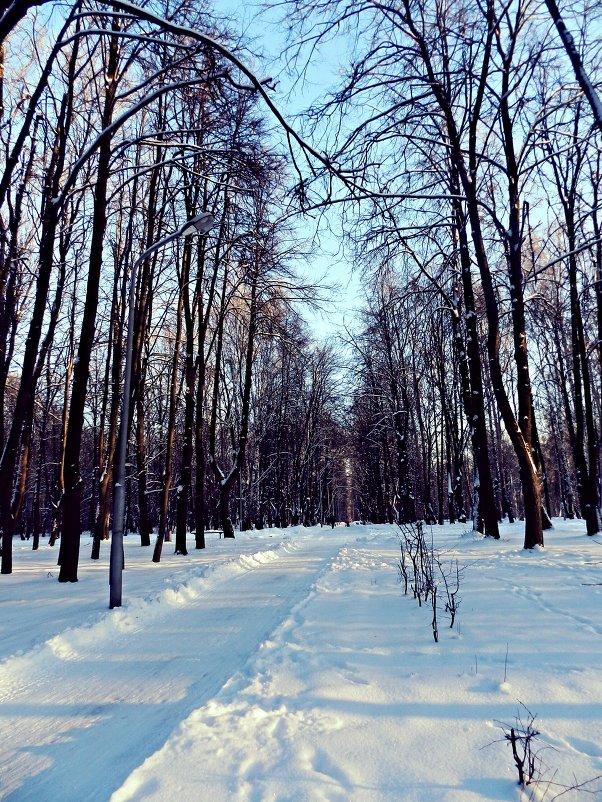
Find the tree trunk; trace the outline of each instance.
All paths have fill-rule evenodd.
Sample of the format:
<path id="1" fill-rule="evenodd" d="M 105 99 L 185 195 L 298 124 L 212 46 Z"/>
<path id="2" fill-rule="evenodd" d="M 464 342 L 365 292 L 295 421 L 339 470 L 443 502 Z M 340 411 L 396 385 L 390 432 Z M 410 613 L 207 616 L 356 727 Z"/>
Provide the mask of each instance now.
<path id="1" fill-rule="evenodd" d="M 170 387 L 167 430 L 166 435 L 167 439 L 166 446 L 160 500 L 158 533 L 153 555 L 153 562 L 159 562 L 161 557 L 163 543 L 167 539 L 168 533 L 169 501 L 172 480 L 173 460 L 173 450 L 175 438 L 175 428 L 178 386 L 178 369 L 182 331 L 182 317 L 184 294 L 187 290 L 182 277 L 183 271 L 180 281 L 176 318 L 176 328 L 174 344 L 174 350 L 171 365 Z"/>
<path id="2" fill-rule="evenodd" d="M 457 240 L 459 244 L 460 272 L 464 307 L 465 343 L 462 339 L 462 334 L 458 319 L 458 310 L 452 310 L 452 321 L 455 332 L 456 351 L 459 359 L 463 406 L 470 432 L 473 457 L 477 466 L 479 481 L 479 503 L 476 521 L 477 530 L 496 539 L 500 537 L 496 510 L 495 497 L 489 452 L 478 328 L 471 265 L 466 228 L 466 220 L 459 203 L 455 202 L 454 206 Z M 455 169 L 452 173 L 452 193 L 460 195 L 460 188 Z"/>
<path id="3" fill-rule="evenodd" d="M 116 450 L 120 407 L 120 384 L 122 360 L 122 349 L 121 344 L 124 328 L 124 317 L 127 294 L 127 276 L 125 271 L 116 270 L 114 280 L 105 379 L 103 395 L 103 407 L 110 404 L 108 434 L 99 453 L 99 469 L 98 506 L 94 530 L 91 559 L 99 559 L 101 541 L 109 539 L 109 529 L 111 505 L 111 481 L 114 458 Z M 118 301 L 119 287 L 119 274 L 121 274 L 121 305 Z M 105 412 L 103 408 L 101 432 L 105 429 L 104 420 Z M 129 250 L 126 247 L 122 265 Z"/>
<path id="4" fill-rule="evenodd" d="M 65 482 L 60 560 L 59 582 L 77 582 L 81 531 L 81 496 L 80 455 L 91 353 L 94 345 L 95 327 L 103 258 L 103 245 L 107 220 L 107 189 L 110 171 L 112 137 L 108 136 L 102 140 L 99 148 L 93 209 L 93 215 L 87 288 L 73 381 L 65 454 Z M 118 59 L 118 36 L 113 36 L 110 43 L 104 107 L 102 117 L 102 129 L 106 129 L 112 120 L 117 84 L 116 80 Z M 119 31 L 120 25 L 117 18 L 113 18 L 113 31 Z"/>
<path id="5" fill-rule="evenodd" d="M 64 136 L 56 140 L 47 174 L 43 200 L 42 227 L 34 304 L 21 369 L 21 376 L 12 420 L 0 461 L 0 526 L 2 534 L 2 557 L 0 573 L 12 574 L 12 542 L 14 522 L 11 515 L 12 491 L 19 453 L 19 446 L 24 423 L 33 407 L 40 366 L 38 351 L 45 314 L 53 265 L 55 241 L 59 217 L 57 206 L 50 201 L 56 194 L 65 159 L 65 141 Z M 69 119 L 71 97 L 64 96 L 60 115 L 62 120 Z"/>

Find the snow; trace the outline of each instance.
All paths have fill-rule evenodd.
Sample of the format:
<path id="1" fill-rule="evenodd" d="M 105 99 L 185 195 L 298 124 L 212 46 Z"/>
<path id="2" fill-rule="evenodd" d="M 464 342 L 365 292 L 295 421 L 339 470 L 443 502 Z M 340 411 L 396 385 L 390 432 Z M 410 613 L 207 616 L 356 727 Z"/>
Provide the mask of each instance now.
<path id="1" fill-rule="evenodd" d="M 232 540 L 209 540 L 207 549 L 174 556 L 168 543 L 158 566 L 132 535 L 125 538 L 124 607 L 108 611 L 108 547 L 99 561 L 82 561 L 79 583 L 67 586 L 57 583 L 56 550 L 15 541 L 14 574 L 0 578 L 0 694 L 3 737 L 0 741 L 0 799 L 22 802 L 140 801 L 277 802 L 471 802 L 478 800 L 550 800 L 565 787 L 602 775 L 602 581 L 602 538 L 585 536 L 583 523 L 556 521 L 543 549 L 523 551 L 521 524 L 503 525 L 501 541 L 473 537 L 464 524 L 432 528 L 433 540 L 447 560 L 458 560 L 463 570 L 457 623 L 451 630 L 440 614 L 440 641 L 433 642 L 430 609 L 403 595 L 398 575 L 399 542 L 395 526 L 363 526 L 245 532 Z M 535 716 L 544 782 L 521 791 L 502 725 L 514 726 L 527 709 Z M 586 786 L 591 795 L 571 790 L 561 800 L 602 799 L 602 781 Z"/>

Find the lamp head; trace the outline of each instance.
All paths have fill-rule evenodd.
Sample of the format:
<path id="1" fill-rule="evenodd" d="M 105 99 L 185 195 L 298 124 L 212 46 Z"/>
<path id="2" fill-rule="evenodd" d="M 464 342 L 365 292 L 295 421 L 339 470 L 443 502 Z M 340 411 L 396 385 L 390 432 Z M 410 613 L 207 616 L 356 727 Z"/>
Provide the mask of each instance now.
<path id="1" fill-rule="evenodd" d="M 201 213 L 192 218 L 183 225 L 180 231 L 181 236 L 185 236 L 196 233 L 200 235 L 206 235 L 215 225 L 216 221 L 213 215 L 208 212 L 201 212 Z"/>

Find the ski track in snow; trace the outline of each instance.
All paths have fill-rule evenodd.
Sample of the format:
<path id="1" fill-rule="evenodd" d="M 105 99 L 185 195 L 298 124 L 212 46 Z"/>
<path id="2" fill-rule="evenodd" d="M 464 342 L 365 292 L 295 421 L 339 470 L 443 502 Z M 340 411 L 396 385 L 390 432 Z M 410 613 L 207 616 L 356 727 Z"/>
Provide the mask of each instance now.
<path id="1" fill-rule="evenodd" d="M 23 654 L 10 657 L 0 664 L 0 704 L 3 717 L 20 710 L 18 730 L 10 734 L 10 751 L 0 754 L 0 798 L 17 802 L 48 799 L 50 781 L 63 802 L 79 802 L 109 798 L 99 791 L 97 774 L 72 763 L 81 755 L 91 758 L 97 750 L 103 752 L 102 765 L 114 772 L 109 782 L 104 777 L 103 784 L 117 788 L 140 759 L 140 753 L 152 754 L 166 739 L 176 724 L 219 691 L 304 595 L 312 576 L 320 575 L 340 546 L 328 541 L 305 556 L 302 543 L 286 540 L 278 547 L 239 556 L 212 570 L 192 568 L 177 586 L 129 603 L 127 607 L 107 613 L 95 624 L 65 630 Z M 180 632 L 181 651 L 177 656 L 161 652 L 162 632 Z M 131 739 L 136 745 L 129 762 L 123 755 L 123 740 Z M 190 682 L 192 662 L 196 679 Z M 248 606 L 237 604 L 240 595 Z M 104 655 L 102 661 L 94 660 L 97 653 Z M 69 698 L 78 703 L 70 710 Z M 232 660 L 224 665 L 224 653 Z"/>

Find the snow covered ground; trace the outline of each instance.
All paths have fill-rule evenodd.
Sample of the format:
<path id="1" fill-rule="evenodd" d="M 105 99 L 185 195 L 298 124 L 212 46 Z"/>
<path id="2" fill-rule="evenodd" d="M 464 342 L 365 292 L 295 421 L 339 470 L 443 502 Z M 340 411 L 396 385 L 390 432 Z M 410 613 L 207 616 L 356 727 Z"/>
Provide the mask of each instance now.
<path id="1" fill-rule="evenodd" d="M 602 538 L 586 538 L 582 523 L 557 521 L 544 549 L 524 552 L 520 525 L 504 526 L 500 543 L 475 538 L 461 525 L 433 528 L 435 544 L 463 567 L 458 619 L 453 629 L 442 618 L 439 644 L 432 639 L 430 610 L 403 594 L 398 575 L 399 541 L 395 527 L 373 526 L 277 530 L 241 534 L 235 541 L 211 540 L 206 551 L 175 557 L 167 543 L 161 565 L 152 565 L 150 551 L 127 537 L 123 608 L 108 611 L 108 546 L 98 564 L 87 560 L 87 539 L 83 538 L 80 582 L 69 586 L 57 583 L 56 550 L 15 542 L 14 575 L 0 577 L 0 799 L 21 802 L 131 802 L 143 800 L 190 802 L 322 802 L 465 802 L 521 799 L 511 750 L 502 730 L 533 713 L 544 781 L 528 788 L 522 799 L 551 800 L 566 787 L 602 775 Z M 602 798 L 602 780 L 562 795 L 562 801 Z"/>

